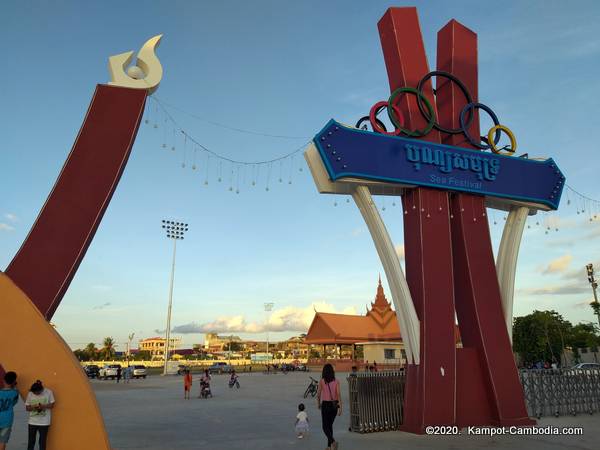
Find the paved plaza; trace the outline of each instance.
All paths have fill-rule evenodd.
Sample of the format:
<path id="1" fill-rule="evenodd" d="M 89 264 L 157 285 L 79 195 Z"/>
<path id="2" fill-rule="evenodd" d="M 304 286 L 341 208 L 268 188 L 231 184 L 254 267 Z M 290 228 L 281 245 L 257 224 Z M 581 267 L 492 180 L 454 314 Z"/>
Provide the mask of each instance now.
<path id="1" fill-rule="evenodd" d="M 197 399 L 199 385 L 194 375 L 194 398 L 187 401 L 183 400 L 183 383 L 179 376 L 151 376 L 145 380 L 135 380 L 129 384 L 92 380 L 107 426 L 112 446 L 116 450 L 139 449 L 149 450 L 242 449 L 325 449 L 326 440 L 320 429 L 320 419 L 314 398 L 303 400 L 302 395 L 309 381 L 309 376 L 318 377 L 316 373 L 263 374 L 253 373 L 240 375 L 241 389 L 233 390 L 227 388 L 227 375 L 214 375 L 212 385 L 214 398 L 205 400 Z M 576 417 L 546 418 L 540 421 L 540 425 L 573 426 L 584 426 L 584 436 L 504 436 L 500 437 L 474 436 L 419 436 L 398 432 L 386 432 L 360 435 L 349 431 L 348 388 L 343 374 L 344 413 L 335 422 L 335 435 L 343 450 L 374 449 L 380 450 L 405 448 L 424 449 L 428 448 L 461 449 L 489 448 L 494 449 L 595 449 L 600 439 L 600 416 L 581 415 Z M 16 406 L 15 424 L 9 450 L 26 448 L 26 419 L 23 404 Z M 301 441 L 295 437 L 293 426 L 299 401 L 306 404 L 312 428 L 310 435 Z M 56 406 L 60 409 L 60 397 Z M 87 446 L 82 442 L 82 450 Z"/>

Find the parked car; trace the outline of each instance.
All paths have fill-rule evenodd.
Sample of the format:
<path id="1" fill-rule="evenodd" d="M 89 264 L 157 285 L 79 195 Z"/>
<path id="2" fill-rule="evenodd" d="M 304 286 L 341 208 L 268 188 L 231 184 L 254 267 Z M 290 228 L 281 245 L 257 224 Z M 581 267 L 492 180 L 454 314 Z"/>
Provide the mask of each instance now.
<path id="1" fill-rule="evenodd" d="M 87 365 L 83 368 L 86 374 L 89 378 L 97 378 L 99 375 L 99 371 L 100 369 L 98 365 Z"/>
<path id="2" fill-rule="evenodd" d="M 121 365 L 117 364 L 109 364 L 111 365 L 106 365 L 102 367 L 99 371 L 98 378 L 106 379 L 111 378 L 111 379 L 115 379 L 117 375 L 117 369 L 121 367 Z"/>
<path id="3" fill-rule="evenodd" d="M 147 376 L 147 370 L 145 366 L 143 365 L 136 365 L 132 366 L 132 377 L 135 378 L 144 378 L 144 380 Z"/>
<path id="4" fill-rule="evenodd" d="M 233 370 L 232 366 L 224 362 L 214 362 L 208 369 L 210 374 L 218 373 L 219 374 L 225 373 L 229 373 Z"/>
<path id="5" fill-rule="evenodd" d="M 596 370 L 600 369 L 600 364 L 598 363 L 580 363 L 572 367 L 572 369 L 577 370 Z"/>

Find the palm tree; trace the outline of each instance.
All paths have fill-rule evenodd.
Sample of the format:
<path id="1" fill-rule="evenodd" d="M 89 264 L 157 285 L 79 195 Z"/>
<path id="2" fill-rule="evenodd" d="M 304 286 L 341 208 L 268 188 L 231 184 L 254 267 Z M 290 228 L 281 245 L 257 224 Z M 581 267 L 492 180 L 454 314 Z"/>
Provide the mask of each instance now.
<path id="1" fill-rule="evenodd" d="M 98 349 L 96 347 L 94 342 L 87 344 L 83 351 L 87 355 L 88 359 L 92 360 L 96 359 L 98 353 Z"/>
<path id="2" fill-rule="evenodd" d="M 103 347 L 100 351 L 100 352 L 105 360 L 110 359 L 115 356 L 115 349 L 116 345 L 113 338 L 111 337 L 106 337 L 103 341 Z"/>

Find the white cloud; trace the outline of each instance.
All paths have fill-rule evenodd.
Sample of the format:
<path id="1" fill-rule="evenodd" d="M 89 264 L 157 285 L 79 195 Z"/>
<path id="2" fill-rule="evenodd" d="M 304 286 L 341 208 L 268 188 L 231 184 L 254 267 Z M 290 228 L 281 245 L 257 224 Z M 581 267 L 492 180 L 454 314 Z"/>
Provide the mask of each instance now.
<path id="1" fill-rule="evenodd" d="M 0 231 L 13 231 L 14 229 L 15 228 L 6 223 L 0 222 Z"/>
<path id="2" fill-rule="evenodd" d="M 357 237 L 361 235 L 365 232 L 365 229 L 362 227 L 357 227 L 351 231 L 351 236 L 353 237 Z"/>
<path id="3" fill-rule="evenodd" d="M 533 288 L 519 289 L 519 292 L 523 294 L 534 295 L 559 295 L 578 294 L 585 293 L 589 291 L 588 287 L 581 283 L 573 283 L 556 286 L 550 286 L 539 288 Z"/>
<path id="4" fill-rule="evenodd" d="M 111 303 L 110 302 L 106 302 L 106 303 L 93 307 L 94 310 L 100 310 L 105 308 L 111 305 Z"/>
<path id="5" fill-rule="evenodd" d="M 3 216 L 7 219 L 12 222 L 16 222 L 18 221 L 18 217 L 15 214 L 11 213 L 7 213 Z"/>
<path id="6" fill-rule="evenodd" d="M 562 273 L 566 272 L 573 258 L 571 254 L 567 254 L 553 260 L 546 266 L 542 268 L 541 273 L 544 274 Z"/>
<path id="7" fill-rule="evenodd" d="M 397 254 L 399 258 L 399 259 L 403 260 L 405 257 L 405 248 L 404 244 L 399 244 L 395 246 L 396 255 Z"/>
<path id="8" fill-rule="evenodd" d="M 332 313 L 337 312 L 345 314 L 356 314 L 356 309 L 353 307 L 346 308 L 338 312 L 334 306 L 325 302 L 314 302 L 308 306 L 301 308 L 290 306 L 275 310 L 271 313 L 268 323 L 249 322 L 243 315 L 225 316 L 221 316 L 212 321 L 204 323 L 199 323 L 193 322 L 173 327 L 172 332 L 184 334 L 216 332 L 223 333 L 260 333 L 267 330 L 274 331 L 306 332 L 308 329 L 314 317 L 315 311 Z"/>

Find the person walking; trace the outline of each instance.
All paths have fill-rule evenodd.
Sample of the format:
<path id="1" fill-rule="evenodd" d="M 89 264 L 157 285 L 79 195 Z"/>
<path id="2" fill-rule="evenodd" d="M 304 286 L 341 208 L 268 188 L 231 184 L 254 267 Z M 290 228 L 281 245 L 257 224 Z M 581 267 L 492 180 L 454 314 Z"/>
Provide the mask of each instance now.
<path id="1" fill-rule="evenodd" d="M 5 373 L 4 378 L 4 387 L 0 391 L 0 450 L 5 450 L 10 437 L 14 418 L 14 414 L 13 410 L 19 399 L 19 394 L 16 389 L 17 381 L 17 376 L 15 372 L 11 371 Z"/>
<path id="2" fill-rule="evenodd" d="M 29 418 L 28 422 L 29 426 L 28 439 L 28 450 L 34 450 L 37 434 L 39 434 L 39 450 L 46 450 L 47 435 L 51 424 L 51 412 L 54 407 L 55 403 L 53 392 L 49 389 L 45 388 L 40 380 L 37 380 L 31 387 L 25 402 L 26 409 L 29 413 Z"/>
<path id="3" fill-rule="evenodd" d="M 121 366 L 118 366 L 116 372 L 116 383 L 119 383 L 121 379 L 122 374 L 122 370 Z"/>
<path id="4" fill-rule="evenodd" d="M 297 435 L 297 439 L 302 439 L 308 433 L 309 429 L 309 421 L 308 416 L 305 410 L 305 406 L 302 402 L 298 406 L 298 412 L 296 417 L 295 428 Z"/>
<path id="5" fill-rule="evenodd" d="M 324 365 L 322 372 L 322 377 L 318 384 L 317 397 L 317 407 L 321 410 L 322 424 L 323 431 L 327 438 L 327 450 L 338 450 L 338 443 L 333 436 L 333 425 L 336 415 L 342 415 L 342 406 L 339 381 L 335 377 L 335 372 L 332 365 L 328 363 Z"/>

